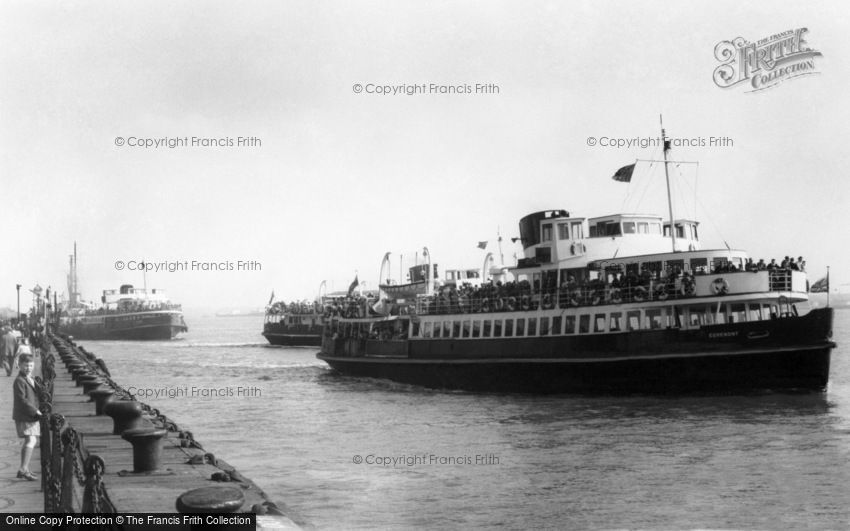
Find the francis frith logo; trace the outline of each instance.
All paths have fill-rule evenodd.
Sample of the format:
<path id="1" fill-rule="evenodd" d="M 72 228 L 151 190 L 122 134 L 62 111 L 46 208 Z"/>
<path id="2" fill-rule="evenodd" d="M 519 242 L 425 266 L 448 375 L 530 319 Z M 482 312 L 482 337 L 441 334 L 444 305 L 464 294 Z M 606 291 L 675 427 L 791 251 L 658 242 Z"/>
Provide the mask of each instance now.
<path id="1" fill-rule="evenodd" d="M 820 52 L 809 47 L 806 40 L 808 28 L 800 28 L 786 31 L 752 42 L 740 37 L 727 41 L 723 41 L 717 44 L 714 51 L 715 58 L 722 63 L 715 68 L 713 75 L 715 84 L 722 88 L 730 88 L 746 82 L 752 89 L 746 92 L 759 91 L 774 87 L 784 81 L 811 74 L 816 74 L 815 58 L 823 56 Z"/>

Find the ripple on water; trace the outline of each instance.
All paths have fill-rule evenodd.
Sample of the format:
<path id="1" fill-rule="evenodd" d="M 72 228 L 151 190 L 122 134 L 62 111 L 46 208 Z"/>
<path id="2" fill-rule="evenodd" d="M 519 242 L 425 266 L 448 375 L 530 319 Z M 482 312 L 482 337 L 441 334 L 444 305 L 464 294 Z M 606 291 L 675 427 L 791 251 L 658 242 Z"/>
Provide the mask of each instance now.
<path id="1" fill-rule="evenodd" d="M 271 496 L 317 529 L 438 528 L 574 529 L 579 528 L 844 528 L 850 519 L 850 443 L 850 349 L 850 312 L 836 312 L 835 350 L 829 390 L 826 394 L 756 394 L 743 396 L 631 397 L 529 396 L 434 391 L 398 383 L 340 375 L 315 358 L 316 348 L 297 349 L 264 345 L 254 320 L 222 325 L 220 320 L 199 318 L 181 342 L 90 342 L 83 345 L 104 359 L 121 385 L 173 387 L 184 385 L 202 387 L 256 386 L 263 392 L 257 397 L 146 399 L 170 417 L 190 427 L 199 441 L 258 483 Z M 394 457 L 406 464 L 391 466 L 354 462 L 354 455 Z M 474 464 L 440 464 L 444 457 L 470 457 Z M 474 465 L 476 456 L 495 456 L 498 464 Z"/>

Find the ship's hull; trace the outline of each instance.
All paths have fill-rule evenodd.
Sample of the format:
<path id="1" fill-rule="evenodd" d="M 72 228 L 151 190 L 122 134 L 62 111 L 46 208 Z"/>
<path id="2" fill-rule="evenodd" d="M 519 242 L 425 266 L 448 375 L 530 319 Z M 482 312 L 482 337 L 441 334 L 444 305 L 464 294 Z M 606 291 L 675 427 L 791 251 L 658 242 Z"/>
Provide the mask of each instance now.
<path id="1" fill-rule="evenodd" d="M 73 318 L 63 318 L 60 324 L 60 332 L 72 336 L 76 339 L 97 340 L 169 340 L 188 330 L 181 312 L 172 311 L 150 311 L 100 315 L 89 315 Z"/>
<path id="2" fill-rule="evenodd" d="M 263 335 L 271 345 L 282 346 L 321 346 L 322 342 L 322 338 L 321 333 L 317 334 L 296 334 L 268 333 L 264 332 Z"/>
<path id="3" fill-rule="evenodd" d="M 318 357 L 340 372 L 352 375 L 381 378 L 434 388 L 495 392 L 609 394 L 636 393 L 660 394 L 700 392 L 719 393 L 755 390 L 824 390 L 828 382 L 831 350 L 835 345 L 831 341 L 832 309 L 813 310 L 806 316 L 745 323 L 707 326 L 697 330 L 672 329 L 621 333 L 517 338 L 462 339 L 428 339 L 384 341 L 324 338 L 322 351 Z"/>
<path id="4" fill-rule="evenodd" d="M 266 323 L 262 334 L 272 345 L 283 346 L 321 346 L 322 342 L 322 319 L 320 315 L 314 320 L 318 323 L 314 325 L 294 325 L 282 323 Z"/>

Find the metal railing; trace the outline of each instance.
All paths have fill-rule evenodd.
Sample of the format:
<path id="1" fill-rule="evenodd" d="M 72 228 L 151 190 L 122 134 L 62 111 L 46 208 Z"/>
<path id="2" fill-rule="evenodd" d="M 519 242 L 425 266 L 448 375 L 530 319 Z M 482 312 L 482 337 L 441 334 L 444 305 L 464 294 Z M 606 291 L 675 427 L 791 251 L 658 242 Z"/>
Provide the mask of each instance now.
<path id="1" fill-rule="evenodd" d="M 674 282 L 653 281 L 646 285 L 616 287 L 603 285 L 593 285 L 566 287 L 535 292 L 531 290 L 515 290 L 510 293 L 496 293 L 471 296 L 464 294 L 448 294 L 423 297 L 417 300 L 416 313 L 422 315 L 465 313 L 480 313 L 522 311 L 534 311 L 541 309 L 567 308 L 605 304 L 618 304 L 630 302 L 662 301 L 670 299 L 692 298 L 695 294 L 695 284 L 678 280 Z"/>

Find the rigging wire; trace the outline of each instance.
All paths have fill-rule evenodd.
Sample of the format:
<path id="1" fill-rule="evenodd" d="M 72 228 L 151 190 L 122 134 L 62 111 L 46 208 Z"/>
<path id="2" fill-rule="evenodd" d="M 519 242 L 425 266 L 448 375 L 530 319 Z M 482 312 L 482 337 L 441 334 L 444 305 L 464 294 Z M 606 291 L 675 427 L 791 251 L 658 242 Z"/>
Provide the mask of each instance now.
<path id="1" fill-rule="evenodd" d="M 642 184 L 643 192 L 634 210 L 637 213 L 638 208 L 652 183 L 652 179 L 648 178 Z M 629 181 L 625 196 L 624 195 L 623 204 L 621 208 L 621 212 L 626 212 L 626 204 L 632 196 L 631 181 Z M 651 176 L 655 162 L 651 162 L 646 172 L 647 177 Z M 651 161 L 654 161 L 657 157 L 658 151 L 658 147 L 656 146 L 650 158 Z M 637 194 L 641 187 L 636 187 L 637 189 L 633 192 Z M 638 162 L 636 159 L 635 166 L 637 166 Z"/>
<path id="2" fill-rule="evenodd" d="M 696 185 L 696 180 L 693 188 L 694 192 L 695 204 L 695 209 L 698 205 L 705 213 L 706 211 L 705 217 L 710 223 L 712 227 L 721 239 L 727 249 L 731 249 L 724 235 L 717 224 L 714 219 L 711 215 L 712 210 L 706 207 L 706 205 L 700 200 L 697 194 Z M 700 166 L 697 163 L 697 173 Z"/>
<path id="3" fill-rule="evenodd" d="M 641 196 L 637 202 L 634 209 L 635 213 L 638 213 L 640 210 L 640 206 L 642 203 L 644 198 L 651 187 L 654 180 L 650 178 L 652 174 L 653 167 L 655 166 L 655 162 L 651 162 L 647 172 L 648 177 L 644 186 L 643 192 Z"/>

